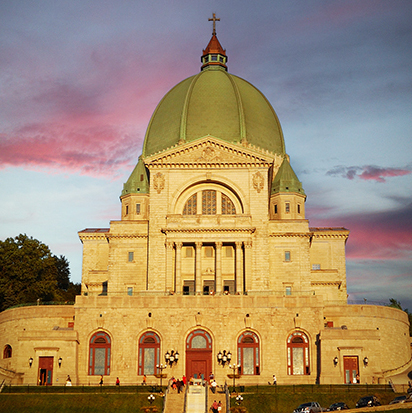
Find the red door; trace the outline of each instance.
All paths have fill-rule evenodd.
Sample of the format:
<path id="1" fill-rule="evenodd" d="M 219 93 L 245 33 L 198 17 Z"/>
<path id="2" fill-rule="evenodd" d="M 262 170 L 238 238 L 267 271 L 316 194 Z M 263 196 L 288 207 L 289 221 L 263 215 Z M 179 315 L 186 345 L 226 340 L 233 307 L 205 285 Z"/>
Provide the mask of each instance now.
<path id="1" fill-rule="evenodd" d="M 211 361 L 212 362 L 211 352 L 197 351 L 188 351 L 186 357 L 186 374 L 188 378 L 200 378 L 207 379 L 212 371 Z"/>
<path id="2" fill-rule="evenodd" d="M 353 384 L 357 383 L 358 374 L 359 370 L 358 361 L 358 357 L 356 356 L 345 356 L 343 357 L 343 361 L 345 376 L 345 383 L 348 384 Z"/>
<path id="3" fill-rule="evenodd" d="M 41 385 L 52 385 L 53 372 L 53 368 L 54 358 L 52 357 L 39 357 L 39 367 L 38 384 Z"/>

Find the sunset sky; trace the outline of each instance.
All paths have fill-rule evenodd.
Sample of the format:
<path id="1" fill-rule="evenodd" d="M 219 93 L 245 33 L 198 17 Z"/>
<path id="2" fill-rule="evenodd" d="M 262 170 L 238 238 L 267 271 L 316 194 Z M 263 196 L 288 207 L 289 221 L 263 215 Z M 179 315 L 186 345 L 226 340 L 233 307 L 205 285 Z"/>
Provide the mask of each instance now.
<path id="1" fill-rule="evenodd" d="M 201 54 L 211 38 L 212 25 L 208 20 L 214 12 L 220 20 L 217 24 L 217 35 L 228 56 L 229 72 L 248 80 L 265 94 L 279 116 L 292 166 L 302 182 L 307 195 L 306 212 L 311 226 L 345 227 L 351 231 L 347 246 L 347 271 L 349 300 L 384 303 L 393 297 L 412 312 L 412 2 L 408 0 L 285 0 L 239 1 L 153 0 L 69 0 L 2 0 L 0 9 L 0 240 L 25 233 L 49 245 L 54 254 L 66 256 L 70 263 L 72 281 L 81 282 L 82 247 L 76 232 L 86 228 L 109 227 L 109 221 L 120 218 L 120 193 L 140 154 L 147 125 L 157 104 L 167 91 L 183 79 L 199 72 Z"/>

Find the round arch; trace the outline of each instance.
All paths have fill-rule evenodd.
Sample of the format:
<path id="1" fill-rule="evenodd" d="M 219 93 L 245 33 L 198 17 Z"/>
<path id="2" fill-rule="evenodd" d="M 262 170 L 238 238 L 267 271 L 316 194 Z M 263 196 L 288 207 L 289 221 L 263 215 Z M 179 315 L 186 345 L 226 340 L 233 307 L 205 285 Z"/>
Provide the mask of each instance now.
<path id="1" fill-rule="evenodd" d="M 237 214 L 245 214 L 245 198 L 240 188 L 237 188 L 234 184 L 223 179 L 219 178 L 219 180 L 208 181 L 202 180 L 194 180 L 178 191 L 174 196 L 172 202 L 174 214 L 182 214 L 185 204 L 189 198 L 198 192 L 205 190 L 215 190 L 229 198 L 235 207 Z"/>
<path id="2" fill-rule="evenodd" d="M 12 349 L 11 345 L 7 344 L 6 344 L 3 350 L 3 359 L 11 358 L 12 356 Z"/>
<path id="3" fill-rule="evenodd" d="M 259 337 L 255 331 L 249 330 L 245 330 L 238 336 L 237 341 L 237 354 L 238 364 L 240 364 L 240 374 L 245 375 L 260 375 L 260 341 Z"/>
<path id="4" fill-rule="evenodd" d="M 160 350 L 161 340 L 159 336 L 156 332 L 152 331 L 144 331 L 140 336 L 138 342 L 138 375 L 156 375 L 156 367 L 160 362 Z"/>
<path id="5" fill-rule="evenodd" d="M 111 335 L 107 332 L 103 330 L 98 330 L 97 332 L 93 333 L 89 339 L 89 356 L 88 371 L 88 375 L 110 375 L 111 365 L 111 348 L 112 340 Z"/>
<path id="6" fill-rule="evenodd" d="M 213 342 L 211 334 L 203 328 L 198 328 L 188 333 L 185 342 L 186 364 L 186 376 L 189 378 L 200 378 L 204 379 L 208 377 L 212 371 L 212 354 Z"/>
<path id="7" fill-rule="evenodd" d="M 287 348 L 287 375 L 310 375 L 310 339 L 308 334 L 301 329 L 297 329 L 289 333 L 286 340 Z"/>

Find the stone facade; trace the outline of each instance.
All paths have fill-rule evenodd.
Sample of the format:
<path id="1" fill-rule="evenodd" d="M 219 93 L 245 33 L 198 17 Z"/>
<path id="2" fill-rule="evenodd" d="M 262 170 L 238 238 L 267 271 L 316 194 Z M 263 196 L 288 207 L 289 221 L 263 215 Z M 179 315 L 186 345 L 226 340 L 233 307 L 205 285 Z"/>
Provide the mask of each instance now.
<path id="1" fill-rule="evenodd" d="M 347 305 L 345 245 L 350 232 L 344 228 L 311 228 L 305 214 L 305 194 L 284 150 L 283 136 L 274 111 L 257 90 L 224 73 L 226 60 L 218 67 L 208 66 L 208 56 L 224 56 L 215 37 L 202 57 L 203 70 L 211 72 L 200 82 L 200 75 L 193 78 L 191 87 L 186 80 L 172 90 L 177 97 L 181 86 L 186 94 L 180 124 L 180 139 L 169 147 L 162 147 L 162 133 L 169 134 L 167 142 L 174 141 L 167 128 L 171 121 L 158 118 L 174 110 L 166 95 L 153 116 L 146 137 L 144 151 L 121 195 L 121 220 L 110 222 L 110 228 L 88 229 L 78 232 L 83 248 L 82 290 L 73 306 L 40 306 L 11 309 L 0 314 L 0 346 L 3 350 L 0 366 L 0 375 L 16 383 L 62 384 L 68 374 L 75 384 L 97 384 L 102 374 L 106 383 L 114 383 L 118 376 L 122 383 L 141 383 L 145 373 L 151 383 L 157 380 L 165 363 L 164 376 L 193 376 L 214 374 L 218 383 L 229 381 L 234 372 L 240 384 L 257 383 L 266 384 L 275 373 L 280 384 L 338 383 L 352 382 L 357 375 L 362 383 L 383 382 L 389 377 L 389 371 L 406 369 L 411 362 L 408 318 L 404 312 L 387 307 Z M 235 91 L 233 101 L 238 107 L 240 136 L 232 141 L 226 137 L 227 130 L 222 125 L 222 137 L 204 133 L 191 140 L 183 131 L 207 129 L 225 121 L 183 125 L 192 113 L 212 112 L 202 108 L 205 84 L 212 88 L 221 82 Z M 264 124 L 279 126 L 274 136 L 280 142 L 257 145 L 254 131 L 265 131 Z M 250 115 L 254 103 L 243 99 L 251 95 L 264 109 L 255 114 L 260 126 L 255 130 Z M 228 354 L 232 357 L 225 362 L 219 356 Z M 147 153 L 148 148 L 157 148 L 157 153 Z M 171 362 L 177 351 L 178 361 Z M 195 81 L 202 86 L 197 92 Z M 263 110 L 265 118 L 258 118 Z"/>

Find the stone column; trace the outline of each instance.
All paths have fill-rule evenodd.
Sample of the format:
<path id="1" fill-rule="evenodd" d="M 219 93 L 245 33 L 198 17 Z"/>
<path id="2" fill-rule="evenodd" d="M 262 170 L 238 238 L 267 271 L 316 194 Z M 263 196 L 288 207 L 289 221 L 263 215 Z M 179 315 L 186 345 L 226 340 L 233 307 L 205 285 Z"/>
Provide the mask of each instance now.
<path id="1" fill-rule="evenodd" d="M 244 277 L 245 281 L 245 291 L 247 292 L 252 289 L 252 241 L 247 241 L 244 243 L 245 249 L 244 248 L 245 258 L 245 267 L 244 269 L 245 273 Z"/>
<path id="2" fill-rule="evenodd" d="M 166 283 L 165 288 L 166 292 L 175 291 L 175 289 L 173 281 L 173 256 L 174 242 L 172 241 L 166 241 Z"/>
<path id="3" fill-rule="evenodd" d="M 243 267 L 242 244 L 244 244 L 240 241 L 236 241 L 238 242 L 235 242 L 236 248 L 236 293 L 243 294 Z"/>
<path id="4" fill-rule="evenodd" d="M 182 258 L 181 255 L 183 243 L 181 242 L 177 242 L 176 245 L 176 261 L 175 265 L 176 265 L 175 286 L 175 290 L 177 294 L 181 294 L 182 290 L 181 279 L 181 262 Z"/>
<path id="5" fill-rule="evenodd" d="M 222 292 L 222 247 L 223 243 L 221 242 L 216 242 L 215 245 L 216 250 L 215 269 L 215 293 L 217 294 L 221 294 Z"/>
<path id="6" fill-rule="evenodd" d="M 202 261 L 201 258 L 202 246 L 202 242 L 197 241 L 195 244 L 196 246 L 196 263 L 195 284 L 195 294 L 202 294 L 202 284 L 201 269 L 201 265 Z"/>

